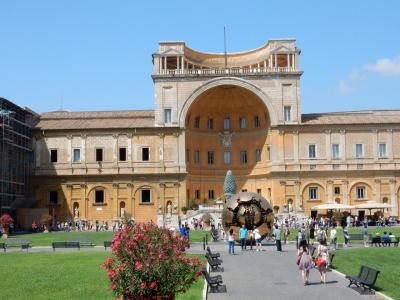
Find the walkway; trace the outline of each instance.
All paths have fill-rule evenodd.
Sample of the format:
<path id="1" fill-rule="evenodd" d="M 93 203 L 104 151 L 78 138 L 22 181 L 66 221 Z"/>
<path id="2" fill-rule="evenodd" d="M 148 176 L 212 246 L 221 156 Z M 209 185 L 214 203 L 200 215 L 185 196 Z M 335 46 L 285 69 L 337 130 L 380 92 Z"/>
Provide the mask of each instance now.
<path id="1" fill-rule="evenodd" d="M 296 251 L 294 245 L 287 245 L 281 253 L 277 252 L 273 246 L 264 246 L 265 251 L 260 252 L 252 251 L 246 251 L 242 252 L 239 247 L 235 246 L 236 255 L 232 256 L 227 253 L 226 245 L 222 244 L 210 244 L 212 251 L 220 251 L 223 261 L 224 273 L 211 273 L 211 275 L 222 274 L 224 283 L 227 288 L 227 293 L 223 294 L 208 294 L 208 300 L 236 299 L 240 300 L 245 299 L 259 300 L 277 299 L 281 300 L 288 299 L 296 300 L 307 299 L 322 299 L 327 300 L 332 299 L 360 299 L 364 300 L 371 299 L 376 299 L 376 297 L 371 295 L 360 295 L 356 290 L 347 287 L 348 281 L 332 272 L 329 272 L 327 276 L 327 284 L 323 285 L 319 283 L 319 275 L 316 269 L 311 270 L 310 279 L 310 285 L 303 286 L 300 273 L 297 268 L 296 263 Z"/>

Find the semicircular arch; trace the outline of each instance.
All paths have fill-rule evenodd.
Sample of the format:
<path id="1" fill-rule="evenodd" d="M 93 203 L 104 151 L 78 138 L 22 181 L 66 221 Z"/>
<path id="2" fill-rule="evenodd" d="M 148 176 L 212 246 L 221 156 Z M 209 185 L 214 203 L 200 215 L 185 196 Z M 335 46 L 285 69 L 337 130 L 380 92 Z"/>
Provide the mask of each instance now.
<path id="1" fill-rule="evenodd" d="M 211 79 L 193 91 L 191 95 L 187 98 L 182 107 L 179 114 L 179 123 L 180 127 L 185 128 L 185 122 L 189 109 L 199 96 L 206 91 L 212 88 L 225 85 L 231 85 L 243 88 L 248 90 L 253 93 L 260 98 L 266 107 L 267 108 L 271 124 L 269 125 L 274 126 L 278 124 L 277 115 L 271 100 L 269 98 L 259 87 L 248 81 L 243 79 L 232 77 L 223 77 L 221 78 Z"/>

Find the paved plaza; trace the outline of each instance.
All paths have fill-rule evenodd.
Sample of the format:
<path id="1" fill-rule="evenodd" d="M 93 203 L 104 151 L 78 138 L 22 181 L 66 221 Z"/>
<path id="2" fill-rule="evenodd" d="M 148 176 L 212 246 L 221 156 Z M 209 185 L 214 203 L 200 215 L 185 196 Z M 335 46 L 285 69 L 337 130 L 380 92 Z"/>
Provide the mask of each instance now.
<path id="1" fill-rule="evenodd" d="M 260 252 L 252 251 L 241 251 L 240 247 L 236 246 L 234 256 L 228 254 L 226 245 L 221 243 L 210 244 L 212 251 L 217 251 L 221 253 L 223 261 L 224 272 L 220 273 L 211 273 L 211 275 L 222 274 L 224 283 L 227 288 L 227 293 L 221 294 L 208 294 L 208 300 L 237 299 L 250 299 L 254 300 L 259 299 L 294 299 L 298 300 L 303 299 L 322 299 L 326 300 L 333 299 L 376 299 L 375 295 L 361 295 L 357 290 L 347 287 L 348 281 L 333 272 L 329 272 L 327 276 L 327 284 L 324 285 L 319 283 L 319 275 L 316 269 L 311 270 L 310 277 L 310 285 L 303 286 L 301 275 L 296 266 L 296 251 L 294 245 L 290 245 L 284 246 L 284 251 L 279 254 L 272 245 L 264 246 L 264 251 Z"/>

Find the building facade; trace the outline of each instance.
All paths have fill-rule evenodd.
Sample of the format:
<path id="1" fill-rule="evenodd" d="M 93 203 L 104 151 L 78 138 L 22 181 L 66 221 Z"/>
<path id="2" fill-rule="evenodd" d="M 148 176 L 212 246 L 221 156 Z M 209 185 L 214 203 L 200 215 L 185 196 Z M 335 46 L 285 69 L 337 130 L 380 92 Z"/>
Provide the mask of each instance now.
<path id="1" fill-rule="evenodd" d="M 57 111 L 43 114 L 34 132 L 35 166 L 35 189 L 39 207 L 49 208 L 50 213 L 60 219 L 76 217 L 86 220 L 112 221 L 129 215 L 137 221 L 157 220 L 157 214 L 166 214 L 168 207 L 179 214 L 183 206 L 190 206 L 194 203 L 209 204 L 223 196 L 223 180 L 228 169 L 233 171 L 239 190 L 259 192 L 280 212 L 290 211 L 311 214 L 311 207 L 328 202 L 359 204 L 369 200 L 392 204 L 387 215 L 398 216 L 400 193 L 400 111 L 393 110 L 308 114 L 301 114 L 301 85 L 300 52 L 293 39 L 269 40 L 263 47 L 245 52 L 225 54 L 202 53 L 189 48 L 182 42 L 161 42 L 158 49 L 153 55 L 153 78 L 155 93 L 155 109 L 150 111 L 82 112 Z"/>

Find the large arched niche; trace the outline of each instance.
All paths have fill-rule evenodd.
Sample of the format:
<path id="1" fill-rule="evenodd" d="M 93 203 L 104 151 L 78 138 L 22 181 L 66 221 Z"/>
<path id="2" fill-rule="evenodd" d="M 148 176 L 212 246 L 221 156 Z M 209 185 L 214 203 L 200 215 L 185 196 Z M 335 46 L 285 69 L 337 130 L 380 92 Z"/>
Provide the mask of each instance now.
<path id="1" fill-rule="evenodd" d="M 264 101 L 253 91 L 236 84 L 220 84 L 206 89 L 195 98 L 186 112 L 184 122 L 185 132 L 186 162 L 188 174 L 187 181 L 187 190 L 188 200 L 200 203 L 209 203 L 221 196 L 223 192 L 223 183 L 226 172 L 232 169 L 238 186 L 238 190 L 247 189 L 246 184 L 250 182 L 254 183 L 254 179 L 265 175 L 268 157 L 268 131 L 272 123 L 270 111 Z M 230 125 L 228 129 L 224 126 L 224 119 L 229 119 Z M 213 152 L 213 162 L 209 163 L 209 152 Z M 227 151 L 230 157 L 229 163 L 225 160 Z M 246 152 L 246 160 L 244 163 L 242 153 Z M 245 126 L 240 124 L 245 118 Z"/>
<path id="2" fill-rule="evenodd" d="M 197 101 L 199 96 L 208 90 L 221 86 L 233 86 L 240 87 L 251 92 L 259 98 L 263 102 L 269 113 L 270 123 L 271 126 L 276 126 L 278 123 L 278 119 L 273 104 L 269 98 L 259 87 L 248 81 L 243 79 L 232 77 L 224 77 L 220 78 L 212 79 L 203 84 L 192 92 L 192 94 L 187 98 L 182 107 L 179 114 L 179 123 L 180 127 L 184 128 L 187 117 L 188 112 L 193 103 Z"/>

